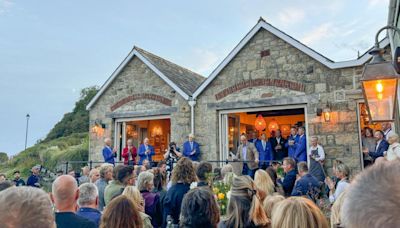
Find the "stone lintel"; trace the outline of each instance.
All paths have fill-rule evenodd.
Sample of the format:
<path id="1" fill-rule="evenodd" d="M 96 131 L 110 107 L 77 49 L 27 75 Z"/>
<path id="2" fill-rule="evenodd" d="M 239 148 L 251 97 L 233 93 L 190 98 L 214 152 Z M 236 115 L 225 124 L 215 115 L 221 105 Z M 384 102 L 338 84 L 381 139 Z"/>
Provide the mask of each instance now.
<path id="1" fill-rule="evenodd" d="M 296 96 L 276 98 L 262 99 L 256 99 L 245 101 L 228 102 L 214 103 L 209 103 L 207 104 L 207 108 L 220 110 L 221 109 L 234 109 L 247 108 L 266 107 L 273 106 L 292 105 L 305 104 L 314 103 L 318 103 L 318 96 L 319 95 L 316 94 L 312 95 L 308 95 Z"/>
<path id="2" fill-rule="evenodd" d="M 107 112 L 106 117 L 111 118 L 123 118 L 142 117 L 153 116 L 162 115 L 166 115 L 174 113 L 178 111 L 179 110 L 175 107 L 171 107 L 167 108 L 163 108 L 155 110 L 147 110 L 139 111 L 119 112 L 114 112 L 108 113 Z"/>

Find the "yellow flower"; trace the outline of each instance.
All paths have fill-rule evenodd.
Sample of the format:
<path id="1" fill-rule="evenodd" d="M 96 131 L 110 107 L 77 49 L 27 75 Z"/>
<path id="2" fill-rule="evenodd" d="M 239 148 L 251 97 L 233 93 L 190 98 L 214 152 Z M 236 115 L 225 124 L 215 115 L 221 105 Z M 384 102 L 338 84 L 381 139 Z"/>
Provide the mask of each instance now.
<path id="1" fill-rule="evenodd" d="M 213 192 L 216 194 L 220 193 L 219 192 L 219 189 L 217 188 L 213 188 Z"/>
<path id="2" fill-rule="evenodd" d="M 225 198 L 225 194 L 223 193 L 219 193 L 218 195 L 218 199 L 222 200 L 223 199 Z"/>

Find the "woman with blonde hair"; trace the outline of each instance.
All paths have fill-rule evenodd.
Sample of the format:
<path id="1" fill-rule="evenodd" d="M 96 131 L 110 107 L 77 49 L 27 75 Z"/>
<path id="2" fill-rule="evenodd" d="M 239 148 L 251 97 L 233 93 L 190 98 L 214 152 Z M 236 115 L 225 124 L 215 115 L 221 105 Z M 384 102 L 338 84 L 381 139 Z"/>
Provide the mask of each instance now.
<path id="1" fill-rule="evenodd" d="M 268 218 L 270 218 L 272 217 L 272 213 L 274 206 L 285 199 L 285 197 L 277 193 L 273 194 L 275 195 L 268 195 L 264 201 L 263 203 L 263 207 L 266 213 Z"/>
<path id="2" fill-rule="evenodd" d="M 127 186 L 124 190 L 122 194 L 128 198 L 133 201 L 135 206 L 139 212 L 141 218 L 143 223 L 143 227 L 146 228 L 151 228 L 153 227 L 151 223 L 151 217 L 143 212 L 145 212 L 145 202 L 139 190 L 134 186 Z"/>
<path id="3" fill-rule="evenodd" d="M 272 228 L 328 228 L 328 223 L 325 217 L 319 208 L 310 200 L 306 198 L 300 197 L 290 197 L 278 203 L 274 208 L 272 212 Z"/>
<path id="4" fill-rule="evenodd" d="M 344 202 L 346 196 L 346 192 L 348 191 L 344 191 L 337 199 L 333 205 L 331 209 L 331 215 L 330 220 L 331 224 L 331 228 L 336 228 L 341 226 L 341 217 L 340 215 L 342 206 Z"/>
<path id="5" fill-rule="evenodd" d="M 262 204 L 257 193 L 257 189 L 253 181 L 249 176 L 245 175 L 245 176 L 234 177 L 231 189 L 230 198 L 228 205 L 226 219 L 220 223 L 219 227 L 233 228 L 260 227 L 269 227 L 270 222 L 263 208 L 262 209 Z"/>
<path id="6" fill-rule="evenodd" d="M 275 186 L 271 178 L 267 172 L 261 169 L 260 169 L 256 171 L 255 176 L 254 182 L 258 189 L 260 191 L 264 193 L 265 197 L 271 195 L 275 192 Z"/>

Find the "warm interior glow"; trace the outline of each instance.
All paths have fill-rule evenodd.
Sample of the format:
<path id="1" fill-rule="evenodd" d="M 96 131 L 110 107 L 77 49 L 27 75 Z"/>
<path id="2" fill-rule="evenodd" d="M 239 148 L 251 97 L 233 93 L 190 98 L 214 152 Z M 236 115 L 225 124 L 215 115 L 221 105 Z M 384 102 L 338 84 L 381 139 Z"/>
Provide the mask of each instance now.
<path id="1" fill-rule="evenodd" d="M 268 128 L 269 132 L 276 131 L 278 128 L 279 130 L 279 126 L 278 123 L 274 120 L 273 120 L 268 124 Z"/>
<path id="2" fill-rule="evenodd" d="M 255 128 L 259 131 L 263 131 L 266 127 L 266 122 L 262 115 L 258 115 L 258 116 L 255 121 Z"/>
<path id="3" fill-rule="evenodd" d="M 381 80 L 378 80 L 376 86 L 376 90 L 378 93 L 382 93 L 383 91 L 383 86 Z"/>
<path id="4" fill-rule="evenodd" d="M 393 120 L 393 112 L 395 103 L 395 99 L 397 84 L 397 79 L 382 79 L 380 80 L 376 80 L 364 81 L 362 82 L 366 100 L 367 101 L 372 122 L 379 121 L 386 121 Z"/>

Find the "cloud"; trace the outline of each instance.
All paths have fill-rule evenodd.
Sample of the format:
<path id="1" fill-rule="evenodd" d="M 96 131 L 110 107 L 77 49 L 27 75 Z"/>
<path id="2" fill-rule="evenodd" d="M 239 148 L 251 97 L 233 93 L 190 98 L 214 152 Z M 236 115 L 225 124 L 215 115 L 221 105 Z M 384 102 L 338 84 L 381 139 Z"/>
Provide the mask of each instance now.
<path id="1" fill-rule="evenodd" d="M 0 0 L 0 15 L 1 15 L 9 11 L 10 9 L 14 4 L 15 3 L 10 0 Z"/>
<path id="2" fill-rule="evenodd" d="M 278 14 L 279 21 L 285 26 L 301 22 L 304 18 L 305 16 L 305 12 L 303 9 L 297 8 L 288 8 L 286 9 L 285 9 Z"/>
<path id="3" fill-rule="evenodd" d="M 331 23 L 324 23 L 310 31 L 310 32 L 301 39 L 302 42 L 307 45 L 311 45 L 316 43 L 322 40 L 322 39 L 326 39 L 330 37 L 332 33 L 333 28 Z"/>
<path id="4" fill-rule="evenodd" d="M 203 49 L 197 48 L 192 51 L 190 65 L 189 63 L 190 68 L 204 76 L 208 76 L 209 75 L 211 71 L 215 69 L 217 64 L 221 61 L 220 58 L 216 52 L 207 49 Z"/>
<path id="5" fill-rule="evenodd" d="M 379 5 L 383 5 L 387 6 L 389 4 L 389 0 L 368 0 L 368 9 L 371 9 Z"/>

